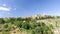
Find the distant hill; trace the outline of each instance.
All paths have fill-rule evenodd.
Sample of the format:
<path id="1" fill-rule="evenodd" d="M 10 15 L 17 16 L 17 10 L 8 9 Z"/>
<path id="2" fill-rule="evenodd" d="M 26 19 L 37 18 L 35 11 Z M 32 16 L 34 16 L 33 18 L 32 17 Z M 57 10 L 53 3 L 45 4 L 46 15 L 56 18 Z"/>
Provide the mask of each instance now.
<path id="1" fill-rule="evenodd" d="M 38 15 L 28 16 L 23 18 L 30 18 L 40 20 L 41 19 L 45 19 L 56 18 L 60 18 L 60 16 L 54 16 L 42 14 L 36 14 Z"/>

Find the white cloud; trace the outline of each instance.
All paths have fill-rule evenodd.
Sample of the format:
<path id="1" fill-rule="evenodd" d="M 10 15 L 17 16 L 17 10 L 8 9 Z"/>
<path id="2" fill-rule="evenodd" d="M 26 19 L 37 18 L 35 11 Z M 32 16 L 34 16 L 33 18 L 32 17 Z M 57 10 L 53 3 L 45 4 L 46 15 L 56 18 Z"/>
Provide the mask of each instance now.
<path id="1" fill-rule="evenodd" d="M 5 11 L 10 11 L 12 9 L 4 7 L 0 7 L 0 10 Z"/>
<path id="2" fill-rule="evenodd" d="M 3 6 L 6 6 L 6 4 L 3 4 Z"/>

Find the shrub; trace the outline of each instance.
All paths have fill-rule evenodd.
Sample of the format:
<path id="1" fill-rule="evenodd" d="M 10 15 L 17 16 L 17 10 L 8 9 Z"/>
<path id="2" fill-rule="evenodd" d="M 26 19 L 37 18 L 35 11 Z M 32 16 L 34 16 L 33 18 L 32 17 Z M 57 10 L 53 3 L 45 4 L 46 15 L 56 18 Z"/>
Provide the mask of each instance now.
<path id="1" fill-rule="evenodd" d="M 27 29 L 27 31 L 30 27 L 29 23 L 27 22 L 23 22 L 22 24 L 22 28 Z"/>
<path id="2" fill-rule="evenodd" d="M 2 17 L 1 19 L 0 17 L 0 24 L 4 24 L 5 22 Z"/>
<path id="3" fill-rule="evenodd" d="M 22 26 L 22 21 L 14 21 L 14 23 L 16 26 L 21 28 Z"/>
<path id="4" fill-rule="evenodd" d="M 12 25 L 11 23 L 5 23 L 3 26 L 3 31 L 11 31 L 13 26 Z"/>
<path id="5" fill-rule="evenodd" d="M 35 31 L 33 30 L 31 30 L 31 34 L 35 34 Z"/>
<path id="6" fill-rule="evenodd" d="M 5 23 L 4 26 L 4 28 L 8 28 L 8 23 Z"/>
<path id="7" fill-rule="evenodd" d="M 23 21 L 24 19 L 20 17 L 16 18 L 17 21 Z"/>
<path id="8" fill-rule="evenodd" d="M 43 34 L 53 34 L 51 28 L 52 30 L 52 27 L 48 26 L 42 22 L 42 23 L 39 24 L 42 25 L 35 28 L 35 32 Z"/>

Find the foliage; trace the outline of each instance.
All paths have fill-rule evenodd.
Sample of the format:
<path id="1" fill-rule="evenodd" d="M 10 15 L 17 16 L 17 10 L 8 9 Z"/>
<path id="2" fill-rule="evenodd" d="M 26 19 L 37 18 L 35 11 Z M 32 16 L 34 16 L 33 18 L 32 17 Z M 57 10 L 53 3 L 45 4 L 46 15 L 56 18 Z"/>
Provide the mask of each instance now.
<path id="1" fill-rule="evenodd" d="M 22 28 L 27 29 L 27 31 L 30 27 L 29 23 L 27 22 L 23 22 L 22 24 Z"/>
<path id="2" fill-rule="evenodd" d="M 50 24 L 49 26 L 47 25 L 43 22 L 35 22 L 38 20 L 35 20 L 29 17 L 30 18 L 24 18 L 18 17 L 20 18 L 10 18 L 6 20 L 8 21 L 6 21 L 2 18 L 0 18 L 0 24 L 4 25 L 3 26 L 3 28 L 1 25 L 0 27 L 2 27 L 2 30 L 6 32 L 4 32 L 2 33 L 5 34 L 9 34 L 7 32 L 10 31 L 12 31 L 16 29 L 17 28 L 13 28 L 16 26 L 21 29 L 29 30 L 30 31 L 31 29 L 31 34 L 53 34 L 52 30 L 53 28 L 52 24 L 51 26 Z M 44 19 L 44 17 L 41 17 L 41 19 Z M 47 17 L 50 18 L 52 16 Z"/>
<path id="3" fill-rule="evenodd" d="M 4 18 L 0 18 L 0 23 L 3 24 L 6 22 L 2 19 Z"/>
<path id="4" fill-rule="evenodd" d="M 16 26 L 21 28 L 22 26 L 22 21 L 14 21 L 14 23 Z"/>

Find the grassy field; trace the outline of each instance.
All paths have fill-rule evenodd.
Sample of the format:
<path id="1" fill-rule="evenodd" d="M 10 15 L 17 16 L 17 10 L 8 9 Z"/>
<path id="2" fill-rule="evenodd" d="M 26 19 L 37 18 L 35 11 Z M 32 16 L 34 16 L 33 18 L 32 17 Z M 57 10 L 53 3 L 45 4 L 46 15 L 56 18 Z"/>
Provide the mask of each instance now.
<path id="1" fill-rule="evenodd" d="M 60 32 L 60 18 L 57 18 L 53 17 L 53 18 L 50 16 L 46 18 L 44 17 L 40 17 L 38 20 L 37 18 L 33 19 L 29 17 L 30 18 L 20 18 L 22 17 L 16 18 L 0 18 L 0 34 L 59 34 Z"/>
<path id="2" fill-rule="evenodd" d="M 43 22 L 47 25 L 51 25 L 50 24 L 53 26 L 53 30 L 54 34 L 59 34 L 60 32 L 60 18 L 55 18 L 57 19 L 48 19 L 42 20 L 38 20 L 38 22 Z"/>

